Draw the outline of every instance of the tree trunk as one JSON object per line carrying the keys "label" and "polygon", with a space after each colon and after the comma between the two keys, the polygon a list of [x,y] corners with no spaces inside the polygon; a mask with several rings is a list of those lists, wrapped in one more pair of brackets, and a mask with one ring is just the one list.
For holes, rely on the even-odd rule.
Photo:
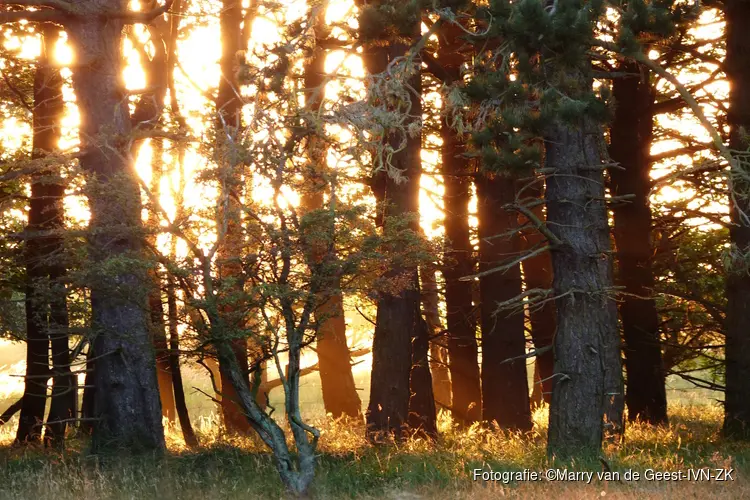
{"label": "tree trunk", "polygon": [[[520,265],[516,263],[503,272],[494,272],[480,278],[482,351],[482,419],[487,422],[495,422],[502,428],[524,430],[532,429],[525,350],[524,317],[522,313],[498,309],[498,304],[519,296],[522,292]],[[514,179],[507,177],[482,174],[476,179],[480,246],[479,272],[488,271],[518,257],[520,249],[519,235],[508,233],[518,227],[516,215],[504,209],[503,205],[515,201]]]}
{"label": "tree trunk", "polygon": [[[420,315],[419,319],[421,324],[412,341],[412,368],[410,378],[411,394],[409,404],[408,426],[419,435],[433,439],[437,437],[436,409],[433,388],[433,382],[428,359],[429,345],[429,328],[427,323]],[[419,310],[415,313],[419,316]]]}
{"label": "tree trunk", "polygon": [[[556,380],[551,404],[549,422],[548,453],[562,459],[599,452],[603,436],[605,415],[614,415],[614,425],[620,424],[611,408],[618,408],[622,398],[621,373],[616,305],[612,296],[613,289],[611,250],[599,146],[601,138],[599,126],[584,116],[576,128],[557,121],[551,123],[545,132],[545,167],[548,172],[545,196],[547,208],[547,227],[555,237],[552,243],[553,289],[556,297],[557,325],[554,347]],[[585,93],[591,82],[579,74],[571,76],[578,80]]]}
{"label": "tree trunk", "polygon": [[181,371],[179,355],[179,343],[178,316],[176,294],[174,278],[168,276],[167,284],[168,325],[169,329],[169,354],[170,372],[172,379],[173,390],[174,394],[175,408],[186,445],[191,448],[196,448],[199,444],[198,440],[192,427],[186,403],[185,395]]}
{"label": "tree trunk", "polygon": [[[332,284],[332,290],[326,292],[326,296],[321,295],[322,303],[314,313],[318,326],[316,342],[320,376],[325,412],[335,418],[345,416],[353,418],[361,418],[361,402],[355,386],[346,334],[346,326],[342,295],[339,279],[335,279]],[[307,189],[302,193],[301,206],[305,212],[324,209],[324,190],[329,186],[326,181],[327,161],[327,147],[323,138],[313,133],[307,137],[306,149],[309,163],[309,171],[307,181]],[[305,106],[309,113],[318,113],[324,95],[326,50],[317,44],[313,53],[304,66]],[[319,8],[315,21],[315,32],[318,39],[326,38],[325,9]],[[322,249],[315,248],[312,257],[316,261],[328,252],[328,248]],[[327,230],[331,233],[335,231],[332,220]],[[309,123],[313,129],[320,124]]]}
{"label": "tree trunk", "polygon": [[[398,280],[406,285],[403,290],[395,293],[383,292],[379,294],[373,345],[373,361],[370,397],[367,413],[367,433],[372,440],[385,433],[401,437],[407,423],[411,394],[410,383],[412,363],[412,339],[419,337],[422,319],[419,313],[420,294],[417,268],[398,264],[384,274],[385,280]],[[373,191],[378,203],[378,218],[385,232],[389,231],[396,218],[419,214],[419,192],[421,169],[420,149],[422,138],[409,135],[405,148],[393,154],[391,160],[392,166],[400,171],[405,180],[397,182],[390,173],[379,172],[372,181]],[[365,47],[363,56],[368,74],[378,75],[386,69],[388,62],[405,54],[411,44],[391,41],[384,47],[373,42]],[[421,101],[419,95],[411,95],[411,103],[408,112],[410,117],[421,117]],[[409,83],[419,94],[421,87],[421,78],[417,69],[416,75],[409,79]],[[387,138],[394,150],[400,149],[400,138],[391,133]],[[419,36],[419,24],[415,23],[409,36],[415,41]],[[418,227],[419,222],[416,218],[410,222],[410,229],[416,234],[420,234]],[[403,250],[398,245],[391,250],[396,254]],[[428,414],[418,416],[429,419]]]}
{"label": "tree trunk", "polygon": [[[68,393],[72,393],[72,388],[66,388],[71,382],[68,355],[67,313],[65,307],[65,288],[58,283],[64,274],[62,234],[54,234],[64,229],[64,214],[62,204],[65,188],[55,171],[47,170],[35,175],[31,183],[31,197],[29,202],[28,237],[25,250],[27,279],[26,300],[27,350],[25,386],[16,442],[38,442],[41,436],[47,397],[47,382],[51,374],[49,364],[50,340],[55,351],[54,360],[53,398],[52,420],[60,420],[70,408]],[[32,158],[41,158],[58,150],[61,120],[64,113],[64,104],[62,94],[62,78],[57,70],[50,65],[48,50],[58,38],[59,27],[42,24],[42,52],[34,78],[33,91],[33,147]],[[46,432],[55,431],[55,444],[62,441],[65,431],[65,424],[57,423]],[[39,235],[41,231],[54,233]]]}
{"label": "tree trunk", "polygon": [[[551,400],[554,379],[553,374],[554,359],[551,347],[553,343],[556,328],[555,309],[553,301],[548,301],[540,306],[532,306],[528,312],[531,326],[531,335],[535,349],[538,353],[535,357],[535,369],[534,386],[532,392],[532,405],[539,405],[543,401],[549,404]],[[551,257],[548,251],[522,261],[525,290],[539,289],[546,290],[551,288],[553,279]],[[544,237],[537,229],[532,227],[525,231],[522,238],[523,252],[529,252],[547,243]],[[542,205],[531,209],[539,220],[543,221],[545,217]],[[533,198],[543,198],[541,189],[534,194]],[[534,192],[533,187],[526,187],[525,191],[530,194]],[[528,221],[523,217],[519,217],[519,222],[524,224]]]}
{"label": "tree trunk", "polygon": [[652,220],[649,198],[651,184],[649,159],[653,125],[651,106],[654,100],[646,69],[642,71],[637,63],[629,62],[620,64],[620,70],[630,76],[614,79],[613,94],[617,105],[614,120],[611,125],[609,153],[612,160],[618,163],[620,168],[609,169],[612,196],[632,195],[632,199],[613,205],[615,243],[617,250],[617,282],[625,291],[620,303],[620,315],[622,320],[627,384],[626,400],[630,420],[639,420],[653,424],[667,424],[667,405],[664,369],[661,350],[658,313],[653,295],[654,278],[651,263],[651,236]]}
{"label": "tree trunk", "polygon": [[727,43],[725,65],[730,85],[728,121],[730,125],[730,149],[737,151],[731,174],[730,214],[733,223],[730,229],[731,250],[736,256],[727,272],[726,379],[724,434],[728,437],[750,440],[750,275],[747,271],[750,248],[750,186],[747,163],[750,146],[747,136],[750,124],[750,39],[747,34],[750,29],[750,4],[736,0],[728,0],[724,8],[727,25],[726,31]]}
{"label": "tree trunk", "polygon": [[[91,213],[89,247],[95,275],[90,285],[93,319],[93,354],[96,359],[94,405],[95,421],[92,446],[95,451],[106,449],[138,450],[161,450],[165,447],[153,348],[151,341],[146,297],[143,291],[148,289],[146,273],[142,269],[141,213],[140,192],[133,165],[126,160],[127,154],[120,145],[131,129],[125,91],[121,80],[122,70],[120,47],[123,24],[120,20],[103,17],[101,9],[119,10],[121,3],[112,0],[90,6],[99,10],[65,25],[80,64],[73,73],[73,84],[81,116],[80,136],[83,153],[80,158],[82,169],[90,176],[86,185]],[[99,147],[103,141],[112,147]],[[106,273],[106,280],[96,270]]]}
{"label": "tree trunk", "polygon": [[[243,19],[241,4],[233,0],[223,0],[220,21],[222,48],[220,63],[221,72],[216,107],[218,117],[216,122],[219,162],[225,192],[220,195],[228,197],[227,206],[219,216],[226,224],[226,232],[219,253],[219,274],[223,284],[224,302],[221,307],[229,320],[229,328],[238,332],[244,328],[245,313],[232,295],[241,294],[244,287],[240,261],[244,246],[240,202],[242,183],[241,165],[237,157],[237,147],[234,143],[241,125],[242,102],[238,96],[239,88],[235,72],[238,51],[245,49],[241,44],[241,24]],[[225,429],[228,433],[250,434],[251,429],[242,409],[235,388],[221,371],[222,393],[221,403]],[[247,375],[249,367],[248,338],[233,338],[231,343],[240,370]]]}
{"label": "tree trunk", "polygon": [[439,315],[439,296],[435,270],[433,266],[423,266],[420,271],[422,290],[422,307],[428,330],[429,346],[429,368],[431,373],[433,393],[436,404],[451,408],[451,386],[447,345],[447,338]]}
{"label": "tree trunk", "polygon": [[[445,234],[447,241],[445,252],[445,266],[442,271],[445,279],[446,322],[448,331],[447,342],[452,395],[452,413],[454,420],[461,424],[469,425],[481,419],[481,396],[476,329],[472,300],[472,282],[459,280],[474,273],[472,258],[473,249],[470,239],[469,214],[469,204],[471,197],[471,171],[468,158],[464,157],[465,145],[451,128],[448,116],[444,111],[441,117],[440,133],[442,140],[441,152],[444,187]],[[439,54],[440,63],[449,70],[458,73],[464,59],[459,51],[461,30],[453,24],[447,24],[443,29]]]}

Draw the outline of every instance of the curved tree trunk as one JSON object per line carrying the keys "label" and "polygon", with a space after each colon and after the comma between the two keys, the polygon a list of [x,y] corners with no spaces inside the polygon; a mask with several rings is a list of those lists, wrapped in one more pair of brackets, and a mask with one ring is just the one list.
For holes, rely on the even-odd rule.
{"label": "curved tree trunk", "polygon": [[667,405],[664,369],[661,350],[658,313],[653,295],[654,278],[651,265],[651,236],[652,220],[649,197],[651,187],[650,170],[650,151],[653,123],[651,107],[654,100],[646,69],[642,71],[637,63],[629,62],[620,64],[619,70],[631,76],[614,79],[613,94],[617,105],[613,123],[610,128],[609,156],[619,164],[619,168],[609,169],[612,196],[632,195],[631,199],[613,206],[615,240],[618,266],[617,281],[625,293],[620,302],[620,312],[623,328],[625,363],[627,382],[626,402],[630,420],[639,420],[653,424],[667,424]]}
{"label": "curved tree trunk", "polygon": [[[482,351],[482,419],[487,422],[496,422],[501,428],[527,430],[532,427],[525,353],[526,349],[523,313],[497,309],[499,304],[519,296],[522,292],[520,265],[516,263],[503,272],[492,272],[480,278]],[[515,201],[514,180],[508,177],[496,176],[492,177],[482,174],[476,179],[480,246],[480,273],[505,264],[519,255],[520,245],[517,233],[508,233],[518,227],[516,215],[504,209],[503,205]]]}
{"label": "curved tree trunk", "polygon": [[434,399],[436,404],[449,408],[451,407],[451,386],[447,345],[447,336],[442,325],[439,312],[439,295],[435,269],[431,266],[423,266],[420,271],[422,290],[422,307],[428,330],[429,346],[429,366],[431,374]]}

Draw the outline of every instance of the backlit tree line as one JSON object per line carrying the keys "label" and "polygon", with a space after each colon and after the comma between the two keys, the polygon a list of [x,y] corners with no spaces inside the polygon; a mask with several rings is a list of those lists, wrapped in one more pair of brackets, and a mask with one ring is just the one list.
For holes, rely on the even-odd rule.
{"label": "backlit tree line", "polygon": [[[750,8],[738,0],[702,3],[634,0],[355,1],[350,4],[313,1],[300,7],[257,0],[189,1],[53,0],[0,2],[4,40],[38,41],[41,51],[33,60],[21,58],[8,42],[0,47],[1,118],[27,124],[29,132],[9,131],[0,149],[1,333],[27,344],[25,393],[0,419],[20,413],[16,442],[62,446],[73,431],[91,437],[92,451],[164,451],[163,417],[178,422],[187,446],[201,446],[190,420],[181,371],[187,364],[206,368],[227,434],[257,435],[273,453],[282,482],[293,492],[305,492],[313,480],[319,429],[311,425],[300,400],[300,377],[319,372],[325,409],[333,418],[364,420],[367,438],[377,444],[412,436],[439,440],[437,414],[446,411],[457,426],[483,425],[517,431],[531,431],[533,406],[549,403],[548,454],[562,461],[597,453],[605,440],[620,440],[627,420],[662,426],[668,422],[666,378],[671,375],[725,394],[725,434],[738,440],[750,437],[750,183],[746,157],[750,116]],[[220,39],[216,84],[204,90],[185,69],[181,43],[208,25]],[[372,346],[352,352],[345,318],[359,313],[372,323]],[[356,386],[351,364],[364,355],[373,356],[368,404]],[[426,195],[440,210],[440,236],[428,237],[419,222],[427,208]],[[135,91],[125,83],[126,56],[136,53],[145,83]],[[259,18],[276,20],[276,39],[267,43],[254,27]],[[64,40],[74,56],[64,69],[54,56],[54,48]],[[283,391],[284,409],[272,408],[267,394],[276,387]],[[330,68],[333,53],[361,62],[362,76],[351,62]],[[81,121],[65,132],[64,117],[74,107]],[[135,171],[149,145],[149,175]],[[314,351],[318,364],[304,367],[301,356]],[[64,132],[74,135],[72,147],[61,147]],[[432,178],[439,191],[427,191],[422,178]],[[70,212],[77,202],[87,216]]]}

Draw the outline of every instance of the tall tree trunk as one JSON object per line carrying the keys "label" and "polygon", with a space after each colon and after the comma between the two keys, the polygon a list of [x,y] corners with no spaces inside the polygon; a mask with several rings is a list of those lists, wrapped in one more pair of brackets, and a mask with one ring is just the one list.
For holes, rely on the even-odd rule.
{"label": "tall tree trunk", "polygon": [[[556,326],[554,301],[548,301],[540,306],[531,306],[529,313],[532,340],[536,351],[534,385],[532,392],[532,405],[538,405],[543,401],[549,404],[551,400],[554,379],[553,374],[554,359],[552,349]],[[544,252],[536,256],[525,259],[522,263],[523,276],[526,290],[538,289],[547,290],[551,288],[553,279],[551,257],[549,252]],[[522,242],[524,252],[531,252],[546,244],[544,236],[536,228],[532,227],[524,231]],[[525,192],[535,195],[531,198],[543,198],[542,189],[535,190],[531,187],[524,187]],[[538,220],[544,221],[544,211],[542,205],[531,209]],[[519,217],[519,222],[524,224],[528,221],[523,217]]]}
{"label": "tall tree trunk", "polygon": [[[482,351],[482,419],[487,422],[495,421],[501,428],[528,430],[532,427],[525,353],[524,317],[522,313],[498,309],[498,304],[519,296],[522,292],[520,265],[516,263],[504,271],[488,273],[480,278]],[[503,205],[515,201],[514,179],[497,175],[481,174],[476,179],[480,246],[480,257],[479,272],[485,272],[505,264],[519,255],[520,245],[518,234],[509,232],[518,227],[516,215],[504,209]]]}
{"label": "tall tree trunk", "polygon": [[432,378],[433,393],[436,404],[449,408],[451,407],[451,386],[447,345],[447,338],[439,315],[439,298],[436,272],[433,266],[423,266],[420,271],[422,290],[422,307],[427,324],[429,339],[429,349],[430,361],[429,366]]}
{"label": "tall tree trunk", "polygon": [[727,43],[725,65],[730,85],[728,121],[730,125],[730,148],[738,152],[732,169],[730,205],[732,224],[730,231],[730,240],[733,254],[738,255],[727,273],[726,379],[724,434],[729,437],[750,440],[750,276],[747,272],[750,241],[750,184],[747,180],[749,170],[747,164],[750,145],[747,136],[750,125],[750,52],[750,4],[737,0],[728,0],[724,7]]}
{"label": "tall tree trunk", "polygon": [[[471,197],[471,172],[469,159],[464,156],[466,146],[450,126],[450,119],[445,111],[441,117],[440,133],[442,140],[441,152],[444,183],[445,234],[447,241],[445,252],[445,266],[442,271],[445,278],[446,321],[448,333],[447,342],[452,395],[452,412],[454,420],[462,424],[471,424],[481,419],[481,396],[476,329],[472,300],[472,282],[459,280],[473,273],[472,253],[473,249],[470,239],[469,214],[469,204]],[[464,60],[459,50],[461,30],[453,24],[446,24],[441,33],[439,55],[440,65],[457,75]]]}
{"label": "tall tree trunk", "polygon": [[[549,124],[545,133],[545,167],[548,173],[545,193],[548,229],[555,236],[552,242],[553,288],[556,297],[557,325],[554,347],[556,380],[551,404],[549,422],[548,453],[562,459],[599,452],[603,437],[605,415],[612,415],[618,426],[616,411],[622,398],[622,389],[616,304],[612,296],[613,290],[611,250],[599,146],[601,139],[600,127],[589,118],[580,118],[577,128],[556,120]],[[589,80],[581,74],[571,74],[579,83],[582,93],[591,87]]]}
{"label": "tall tree trunk", "polygon": [[621,167],[608,170],[613,196],[632,195],[631,199],[613,206],[615,240],[618,266],[617,283],[624,288],[625,294],[620,303],[620,315],[622,320],[627,384],[626,400],[630,420],[639,420],[653,424],[667,424],[667,405],[664,368],[661,351],[658,314],[653,294],[654,278],[651,263],[651,235],[652,219],[649,201],[650,183],[650,152],[653,124],[652,104],[654,99],[647,71],[632,61],[620,64],[620,71],[629,75],[614,80],[613,93],[617,107],[610,129],[609,156]]}
{"label": "tall tree trunk", "polygon": [[[162,414],[170,423],[174,423],[176,415],[175,399],[173,389],[170,356],[166,333],[165,311],[162,296],[162,280],[157,266],[149,271],[150,285],[148,299],[150,318],[150,323],[156,357],[157,369],[157,377],[159,388]],[[163,151],[163,145],[160,139],[152,140],[151,177],[151,184],[150,189],[153,195],[160,199],[160,189],[163,167],[162,155]],[[153,231],[158,225],[158,221],[153,211],[149,213],[150,218],[149,225]],[[156,232],[148,236],[150,245],[156,246]]]}
{"label": "tall tree trunk", "polygon": [[[91,214],[89,248],[94,269],[107,269],[106,279],[96,275],[90,284],[93,319],[93,354],[96,359],[94,405],[94,422],[93,449],[161,450],[165,447],[153,348],[151,341],[146,297],[143,291],[148,289],[146,273],[141,270],[142,250],[140,192],[134,166],[127,159],[127,152],[116,148],[130,131],[130,119],[122,80],[121,45],[122,21],[101,15],[103,10],[118,11],[122,3],[113,0],[85,6],[97,10],[67,23],[66,28],[80,64],[73,73],[73,84],[81,116],[80,129],[82,152],[80,164],[89,177],[87,187]],[[115,149],[100,147],[101,142],[114,145]]]}
{"label": "tall tree trunk", "polygon": [[[25,248],[27,277],[26,302],[27,348],[25,386],[16,442],[38,442],[41,436],[47,397],[47,382],[50,375],[49,358],[50,340],[54,348],[53,411],[52,419],[58,421],[71,416],[65,414],[71,410],[70,395],[75,396],[70,386],[71,380],[68,351],[67,317],[64,286],[59,283],[64,274],[62,235],[58,234],[64,227],[63,197],[65,190],[58,173],[48,170],[36,174],[32,180],[28,225],[29,236]],[[46,24],[42,26],[42,51],[35,74],[33,88],[33,147],[32,158],[41,158],[58,150],[61,120],[64,112],[62,92],[62,78],[57,70],[51,66],[48,50],[58,38],[59,28]],[[55,431],[55,442],[60,443],[64,436],[66,423],[57,423],[46,432]],[[54,234],[38,234],[42,232]]]}
{"label": "tall tree trunk", "polygon": [[[325,412],[335,418],[345,416],[353,418],[361,418],[361,402],[355,386],[346,334],[346,326],[340,280],[336,279],[332,284],[333,291],[327,291],[327,297],[321,297],[323,302],[314,313],[318,326],[316,343],[319,362],[319,369]],[[302,196],[301,204],[304,211],[312,211],[324,208],[324,191],[328,186],[326,180],[327,160],[325,139],[314,133],[308,136],[306,146],[309,164],[307,187]],[[309,113],[316,114],[321,106],[324,94],[326,50],[317,44],[304,67],[305,105]],[[326,37],[325,11],[321,6],[315,16],[315,37],[321,40]],[[313,259],[318,260],[329,251],[325,249],[313,249]],[[327,231],[334,233],[333,220]],[[318,127],[321,125],[312,123],[310,127]]]}
{"label": "tall tree trunk", "polygon": [[[392,434],[399,438],[407,423],[409,403],[413,390],[429,390],[429,398],[432,394],[431,386],[410,387],[412,360],[412,340],[420,338],[422,325],[419,310],[420,297],[417,267],[398,265],[386,272],[384,278],[388,280],[397,280],[408,284],[398,293],[379,293],[373,345],[373,361],[370,397],[367,413],[367,430],[369,438],[376,439],[383,433]],[[391,161],[393,168],[400,170],[405,179],[398,183],[388,172],[378,172],[371,183],[378,205],[378,218],[385,232],[390,230],[389,225],[394,223],[394,218],[418,214],[421,167],[420,151],[421,138],[409,135],[406,146],[392,156]],[[366,44],[363,56],[366,69],[373,76],[382,77],[389,61],[406,54],[410,45],[400,40],[396,42],[392,41],[377,40]],[[408,114],[413,120],[421,115],[421,96],[412,94]],[[409,79],[410,86],[420,93],[421,79],[418,70],[416,75]],[[387,139],[395,151],[400,148],[400,138],[391,133]],[[409,34],[412,40],[419,38],[419,23],[414,23]],[[419,235],[418,222],[416,218],[409,224],[412,231]],[[402,248],[392,248],[396,254]]]}
{"label": "tall tree trunk", "polygon": [[[243,19],[241,4],[233,0],[223,0],[220,21],[222,48],[220,63],[221,72],[216,107],[218,117],[216,122],[220,169],[222,170],[224,192],[220,195],[228,197],[226,207],[219,216],[227,224],[223,243],[219,253],[219,275],[224,284],[223,292],[228,299],[222,306],[227,317],[232,318],[229,328],[238,331],[244,328],[244,311],[230,298],[232,291],[241,293],[244,286],[240,261],[243,246],[243,235],[241,218],[240,201],[242,183],[241,166],[236,156],[236,141],[241,124],[242,103],[239,97],[239,86],[235,73],[237,53],[246,48],[241,46],[241,24]],[[250,434],[251,428],[238,401],[238,396],[234,387],[226,377],[226,372],[221,369],[222,391],[221,405],[225,429],[230,433]],[[247,374],[249,369],[248,338],[240,337],[232,340],[231,345],[242,373]]]}

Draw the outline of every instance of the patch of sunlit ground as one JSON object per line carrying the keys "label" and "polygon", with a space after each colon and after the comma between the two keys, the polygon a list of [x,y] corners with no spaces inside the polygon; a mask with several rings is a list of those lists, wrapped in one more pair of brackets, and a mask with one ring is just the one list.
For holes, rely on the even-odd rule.
{"label": "patch of sunlit ground", "polygon": [[[362,423],[318,419],[315,423],[322,431],[316,478],[312,498],[446,499],[551,498],[749,498],[748,446],[724,441],[719,435],[722,413],[719,407],[673,405],[670,409],[670,425],[657,430],[641,424],[628,424],[623,445],[607,447],[602,455],[613,470],[622,472],[628,469],[670,471],[701,467],[732,467],[736,469],[734,482],[610,482],[593,480],[591,484],[550,482],[484,483],[471,481],[471,471],[476,468],[498,471],[544,470],[549,467],[545,451],[547,408],[541,408],[534,413],[535,430],[526,434],[508,433],[476,426],[459,430],[444,414],[439,421],[441,436],[436,444],[414,438],[402,443],[376,447],[366,442]],[[216,420],[206,419],[196,425],[202,445],[198,451],[185,450],[177,428],[168,429],[169,454],[165,459],[86,456],[83,441],[75,439],[68,453],[6,448],[0,450],[0,499],[128,499],[135,498],[216,499],[284,498],[272,459],[256,439],[227,438],[219,432]],[[577,471],[602,471],[602,466],[598,456],[561,466]]]}

